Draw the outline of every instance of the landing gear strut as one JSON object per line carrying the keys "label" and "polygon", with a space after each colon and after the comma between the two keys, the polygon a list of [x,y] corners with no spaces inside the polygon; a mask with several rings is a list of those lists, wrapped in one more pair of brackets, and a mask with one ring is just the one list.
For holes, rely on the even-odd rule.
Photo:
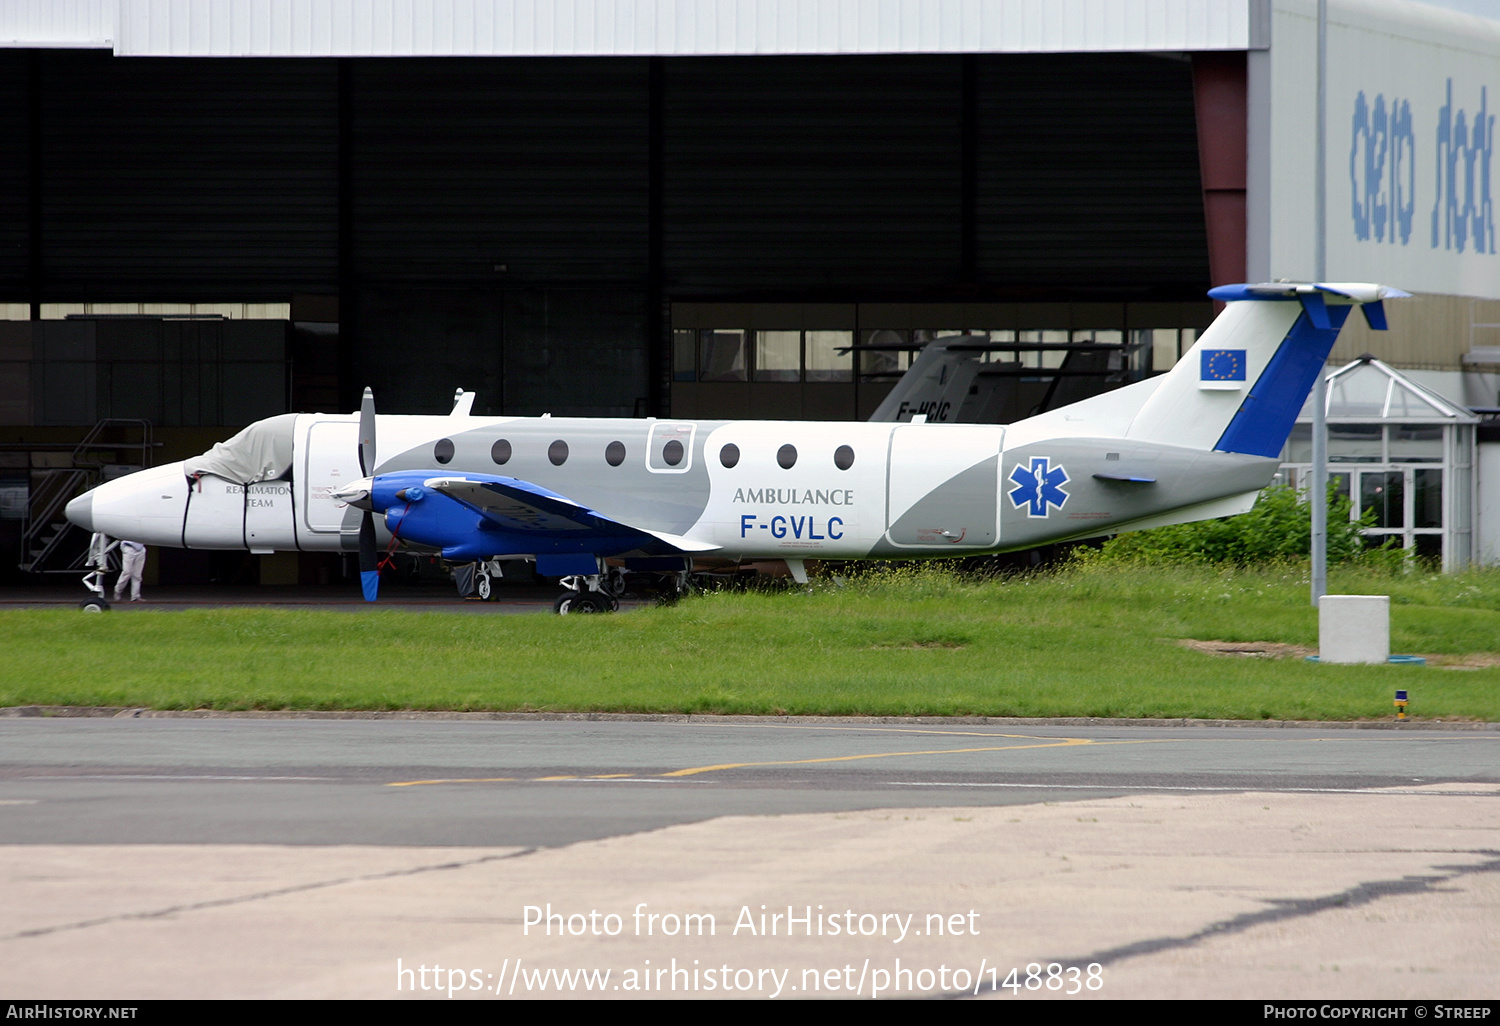
{"label": "landing gear strut", "polygon": [[118,545],[118,541],[112,541],[103,533],[94,533],[91,539],[86,565],[91,570],[82,578],[82,585],[93,594],[80,604],[81,611],[95,613],[109,611],[111,606],[105,597],[104,577],[110,570],[108,556]]}
{"label": "landing gear strut", "polygon": [[617,611],[619,607],[619,595],[623,594],[625,587],[624,572],[614,567],[605,574],[573,575],[562,577],[559,582],[568,590],[554,602],[554,612],[562,615],[574,613],[600,613]]}

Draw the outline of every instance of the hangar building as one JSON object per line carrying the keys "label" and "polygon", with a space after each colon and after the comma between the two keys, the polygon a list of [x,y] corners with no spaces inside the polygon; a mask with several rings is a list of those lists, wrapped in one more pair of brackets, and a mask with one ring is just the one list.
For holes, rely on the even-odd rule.
{"label": "hangar building", "polygon": [[[1313,277],[1321,214],[1329,279],[1388,281],[1420,295],[1391,309],[1392,332],[1347,328],[1335,364],[1366,352],[1469,412],[1500,407],[1500,264],[1493,213],[1494,86],[1500,87],[1500,23],[1407,0],[1329,0],[1325,202],[1319,205],[1316,0],[298,0],[0,0],[0,367],[0,539],[6,568],[34,561],[54,496],[131,465],[191,455],[251,420],[291,410],[351,410],[368,383],[386,412],[446,412],[456,386],[478,391],[475,413],[856,419],[870,415],[909,356],[898,349],[850,351],[877,342],[914,346],[943,332],[985,332],[995,341],[1118,345],[1099,378],[1117,382],[1163,371],[1215,314],[1203,293],[1221,282]],[[1486,446],[1478,443],[1465,499],[1436,479],[1445,504],[1469,510],[1451,564],[1500,556],[1500,510],[1481,511]],[[1400,443],[1380,449],[1381,473],[1405,472]],[[268,561],[261,578],[294,579],[309,566]],[[1060,353],[1023,353],[1024,370],[1056,369]],[[1040,400],[1059,378],[1023,375]]]}

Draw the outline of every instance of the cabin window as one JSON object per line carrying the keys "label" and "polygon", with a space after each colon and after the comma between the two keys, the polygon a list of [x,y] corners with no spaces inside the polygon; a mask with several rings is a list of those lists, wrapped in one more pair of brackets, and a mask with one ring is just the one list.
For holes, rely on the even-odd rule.
{"label": "cabin window", "polygon": [[552,442],[548,449],[548,459],[555,466],[562,466],[566,461],[569,454],[569,448],[566,442],[560,439]]}
{"label": "cabin window", "polygon": [[840,470],[847,470],[851,468],[854,462],[855,455],[853,449],[848,445],[841,445],[836,450],[834,454],[834,462],[836,467]]}
{"label": "cabin window", "polygon": [[732,468],[736,466],[740,458],[740,451],[737,445],[731,443],[725,445],[721,450],[719,456],[721,464],[726,468]]}
{"label": "cabin window", "polygon": [[492,445],[491,456],[494,463],[498,465],[504,465],[509,461],[512,455],[512,445],[507,439],[499,439]]}
{"label": "cabin window", "polygon": [[434,457],[439,464],[449,464],[455,453],[455,448],[454,443],[449,439],[445,438],[438,441],[434,447]]}
{"label": "cabin window", "polygon": [[791,469],[795,464],[797,460],[797,450],[792,444],[785,444],[778,450],[777,457],[778,464],[784,469]]}
{"label": "cabin window", "polygon": [[625,445],[620,441],[613,441],[606,447],[605,454],[606,462],[613,467],[617,467],[621,465],[625,459],[627,454]]}
{"label": "cabin window", "polygon": [[681,463],[684,455],[684,448],[680,440],[672,439],[665,444],[662,453],[663,460],[670,466],[675,467]]}

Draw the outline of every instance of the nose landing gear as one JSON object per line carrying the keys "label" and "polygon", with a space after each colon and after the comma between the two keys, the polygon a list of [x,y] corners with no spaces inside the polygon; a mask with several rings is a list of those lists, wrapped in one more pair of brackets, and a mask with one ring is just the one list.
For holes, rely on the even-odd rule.
{"label": "nose landing gear", "polygon": [[83,587],[92,593],[91,597],[80,603],[80,609],[85,612],[96,613],[110,611],[110,605],[105,596],[104,577],[110,569],[108,555],[119,545],[118,541],[111,541],[105,534],[95,532],[91,539],[86,566],[90,568],[82,580]]}

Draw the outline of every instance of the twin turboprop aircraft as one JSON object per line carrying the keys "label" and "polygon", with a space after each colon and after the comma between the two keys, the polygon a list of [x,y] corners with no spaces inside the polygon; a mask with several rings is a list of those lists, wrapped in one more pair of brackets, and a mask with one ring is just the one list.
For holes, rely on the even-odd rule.
{"label": "twin turboprop aircraft", "polygon": [[357,415],[289,414],[258,422],[200,456],[105,483],[68,504],[67,518],[95,534],[96,553],[114,536],[166,547],[359,552],[366,599],[376,598],[380,549],[408,546],[459,564],[525,558],[570,588],[557,604],[558,612],[608,611],[624,570],[688,573],[696,560],[785,560],[795,578],[805,581],[805,559],[908,559],[991,553],[1244,512],[1275,473],[1287,436],[1352,307],[1360,306],[1372,329],[1385,328],[1382,300],[1408,294],[1375,284],[1275,283],[1218,287],[1208,294],[1228,305],[1171,372],[1008,425],[905,423],[474,417],[464,392],[449,416],[377,416],[369,389]]}

